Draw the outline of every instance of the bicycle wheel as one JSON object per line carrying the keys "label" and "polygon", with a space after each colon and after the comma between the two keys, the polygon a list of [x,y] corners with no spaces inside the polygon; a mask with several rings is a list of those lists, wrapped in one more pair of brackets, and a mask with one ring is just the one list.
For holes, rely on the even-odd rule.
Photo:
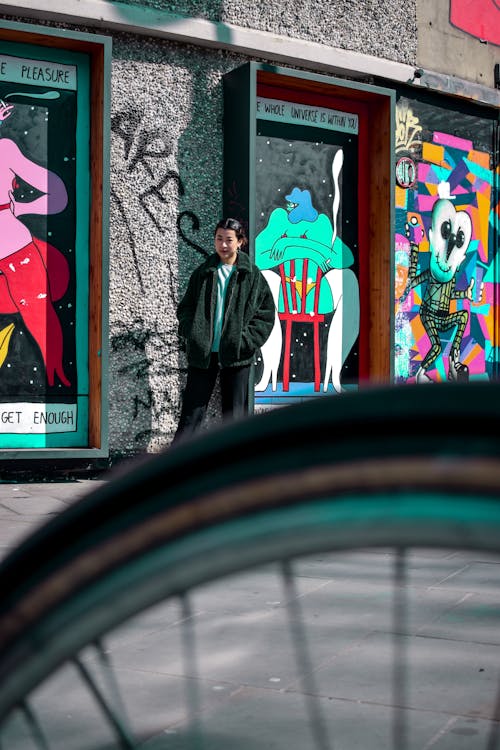
{"label": "bicycle wheel", "polygon": [[[296,561],[305,556],[342,550],[377,548],[393,550],[391,580],[394,591],[392,634],[404,631],[409,551],[413,548],[442,548],[498,553],[500,536],[500,475],[498,426],[500,391],[495,385],[467,385],[422,389],[406,388],[377,390],[310,402],[233,424],[143,462],[78,503],[38,531],[5,561],[0,571],[2,606],[0,614],[0,717],[6,720],[20,705],[40,747],[50,747],[28,701],[28,696],[66,660],[72,661],[116,736],[112,747],[150,747],[125,727],[125,722],[78,654],[138,613],[162,601],[180,598],[182,620],[191,622],[190,593],[208,582],[261,565],[277,564],[288,596],[290,629],[311,732],[311,747],[330,748],[325,719],[318,710],[307,633],[294,595]],[[407,670],[404,651],[399,641],[392,651],[392,692],[397,710],[393,710],[392,739],[398,750],[411,746],[404,717]],[[186,747],[205,747],[198,698],[191,690],[188,701]],[[197,673],[192,658],[197,648],[190,626],[183,637],[189,673]],[[498,723],[493,695],[491,726],[484,747],[494,747]],[[173,738],[155,737],[162,747],[177,747]]]}

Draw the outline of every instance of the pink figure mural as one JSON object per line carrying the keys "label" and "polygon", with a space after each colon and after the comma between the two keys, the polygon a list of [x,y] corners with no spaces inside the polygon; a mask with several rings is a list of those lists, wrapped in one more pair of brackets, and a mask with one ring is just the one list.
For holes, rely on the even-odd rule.
{"label": "pink figure mural", "polygon": [[[68,201],[66,187],[59,176],[28,159],[13,140],[0,137],[0,314],[19,313],[40,350],[44,362],[48,384],[53,386],[56,375],[65,386],[71,386],[63,370],[63,335],[61,325],[53,304],[65,294],[69,280],[69,267],[65,256],[46,241],[33,237],[29,229],[20,219],[23,215],[47,215],[59,213],[65,209]],[[42,194],[28,202],[17,201],[14,192],[19,177]],[[12,113],[15,106],[0,100],[0,126]]]}

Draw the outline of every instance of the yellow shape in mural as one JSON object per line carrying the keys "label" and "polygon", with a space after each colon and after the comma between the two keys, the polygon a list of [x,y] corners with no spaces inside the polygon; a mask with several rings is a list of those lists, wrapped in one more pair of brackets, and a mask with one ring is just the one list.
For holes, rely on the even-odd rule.
{"label": "yellow shape in mural", "polygon": [[488,246],[488,242],[490,223],[490,218],[491,204],[490,195],[477,192],[476,194],[477,206],[477,220],[475,223],[476,234],[482,245],[481,259],[486,262],[487,258],[485,257]]}
{"label": "yellow shape in mural", "polygon": [[[295,278],[286,277],[287,282],[294,285],[301,299],[303,295],[303,282]],[[316,285],[316,283],[311,281],[308,279],[306,284],[306,288],[305,292],[306,296]]]}
{"label": "yellow shape in mural", "polygon": [[419,123],[419,119],[408,106],[407,102],[400,102],[396,109],[396,130],[395,134],[396,146],[396,152],[403,150],[411,151],[412,147],[421,141],[421,137],[422,127]]}
{"label": "yellow shape in mural", "polygon": [[[426,334],[426,333],[419,315],[417,315],[411,322],[411,328],[415,341],[420,341]],[[420,351],[417,357],[416,355],[416,361],[420,361],[424,358]]]}
{"label": "yellow shape in mural", "polygon": [[422,156],[424,160],[437,165],[445,167],[452,168],[452,165],[448,164],[445,159],[445,150],[443,146],[426,142],[423,142],[422,147]]}
{"label": "yellow shape in mural", "polygon": [[407,195],[407,188],[404,189],[396,185],[396,207],[400,207],[402,208],[406,207]]}
{"label": "yellow shape in mural", "polygon": [[8,349],[11,337],[15,327],[14,323],[11,323],[0,331],[0,367],[2,367],[4,363],[8,353]]}
{"label": "yellow shape in mural", "polygon": [[490,154],[487,152],[483,152],[475,150],[470,150],[468,154],[468,159],[478,165],[486,169],[490,170]]}

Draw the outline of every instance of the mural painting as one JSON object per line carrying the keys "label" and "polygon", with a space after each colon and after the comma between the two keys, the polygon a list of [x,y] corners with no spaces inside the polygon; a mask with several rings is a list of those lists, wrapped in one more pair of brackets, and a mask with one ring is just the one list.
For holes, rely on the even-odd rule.
{"label": "mural painting", "polygon": [[[420,384],[444,381],[465,381],[493,376],[496,365],[494,322],[495,274],[498,205],[495,205],[494,176],[488,145],[492,143],[493,122],[466,115],[454,115],[453,120],[461,126],[451,135],[445,127],[451,113],[438,111],[423,104],[402,99],[398,105],[396,141],[397,163],[396,167],[395,320],[395,382],[416,382]],[[407,167],[401,169],[401,160]]]}
{"label": "mural painting", "polygon": [[0,60],[0,446],[5,447],[77,446],[86,444],[88,419],[87,346],[87,321],[78,317],[82,310],[82,300],[87,297],[88,243],[81,258],[79,245],[88,235],[85,226],[85,198],[81,202],[82,231],[77,235],[77,142],[79,85],[85,88],[78,65],[58,59],[57,52],[44,52],[44,60],[31,55],[33,48],[6,45]]}
{"label": "mural painting", "polygon": [[500,4],[499,0],[450,0],[450,23],[454,26],[484,42],[500,45]]}
{"label": "mural painting", "polygon": [[[255,391],[255,404],[280,404],[329,393],[339,393],[346,387],[356,387],[358,374],[359,293],[358,276],[356,195],[357,191],[357,117],[313,107],[261,99],[258,104],[256,151],[256,222],[255,261],[268,281],[276,303],[276,316],[273,332],[258,356]],[[298,118],[311,122],[310,126],[297,124]]]}

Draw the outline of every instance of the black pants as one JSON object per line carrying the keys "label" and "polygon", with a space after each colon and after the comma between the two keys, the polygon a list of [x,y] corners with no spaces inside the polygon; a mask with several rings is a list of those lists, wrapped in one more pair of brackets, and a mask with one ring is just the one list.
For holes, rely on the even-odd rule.
{"label": "black pants", "polygon": [[174,442],[183,437],[193,434],[200,426],[203,420],[219,374],[220,378],[222,413],[224,417],[231,416],[237,418],[246,415],[248,407],[248,388],[250,365],[239,367],[220,368],[218,362],[218,356],[215,352],[211,357],[208,369],[188,367],[187,379],[179,424],[174,438]]}

